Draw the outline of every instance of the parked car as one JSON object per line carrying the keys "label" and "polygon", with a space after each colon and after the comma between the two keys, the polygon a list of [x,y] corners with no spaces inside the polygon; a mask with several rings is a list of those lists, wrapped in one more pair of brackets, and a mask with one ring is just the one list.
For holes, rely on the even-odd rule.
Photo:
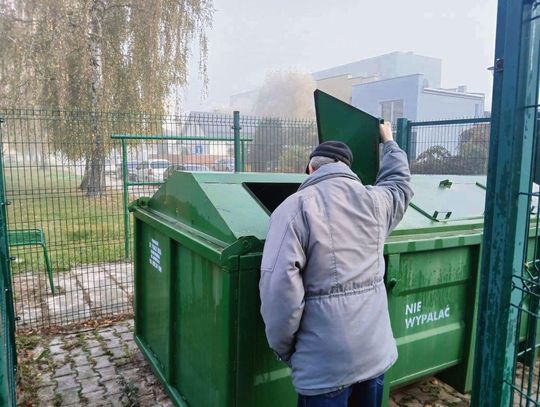
{"label": "parked car", "polygon": [[210,171],[210,169],[209,167],[205,165],[195,164],[182,164],[182,170],[185,171],[193,172],[194,171]]}
{"label": "parked car", "polygon": [[105,167],[104,171],[106,175],[111,175],[116,173],[117,167],[114,161],[109,159],[106,159],[105,162]]}
{"label": "parked car", "polygon": [[[137,175],[136,171],[138,165],[140,164],[136,161],[128,161],[127,163],[128,179],[130,181],[136,181],[137,179]],[[123,174],[122,163],[116,165],[116,175],[118,179],[122,179],[123,178]]]}
{"label": "parked car", "polygon": [[137,181],[154,182],[162,182],[164,179],[164,173],[171,165],[170,161],[165,159],[150,159],[143,162],[137,166],[136,171],[136,177]]}
{"label": "parked car", "polygon": [[174,164],[176,165],[172,165],[168,168],[166,170],[163,176],[164,180],[165,180],[175,171],[186,171],[190,172],[203,171],[210,171],[209,167],[205,165],[193,164]]}
{"label": "parked car", "polygon": [[212,166],[212,170],[215,171],[224,171],[233,172],[235,168],[235,165],[234,158],[223,158],[216,160]]}

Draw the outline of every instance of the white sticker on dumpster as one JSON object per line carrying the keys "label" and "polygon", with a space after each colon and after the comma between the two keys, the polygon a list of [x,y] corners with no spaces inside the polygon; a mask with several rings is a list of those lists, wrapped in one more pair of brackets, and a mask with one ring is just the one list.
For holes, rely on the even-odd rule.
{"label": "white sticker on dumpster", "polygon": [[406,327],[407,329],[426,324],[435,322],[440,320],[445,319],[450,317],[450,306],[448,305],[444,308],[438,310],[427,312],[422,312],[422,301],[409,304],[406,304],[405,311],[406,316],[405,321]]}
{"label": "white sticker on dumpster", "polygon": [[161,256],[162,252],[158,241],[154,239],[152,239],[149,244],[150,250],[150,257],[149,262],[151,266],[152,266],[160,272],[162,272],[161,260]]}

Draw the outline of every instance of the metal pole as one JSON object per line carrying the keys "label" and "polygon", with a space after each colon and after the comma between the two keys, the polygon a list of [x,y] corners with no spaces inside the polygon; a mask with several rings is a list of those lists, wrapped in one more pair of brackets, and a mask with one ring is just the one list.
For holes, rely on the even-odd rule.
{"label": "metal pole", "polygon": [[404,118],[398,118],[397,124],[396,141],[399,146],[409,155],[410,151],[409,136],[409,132],[410,128],[408,119]]}
{"label": "metal pole", "polygon": [[123,194],[124,223],[124,229],[125,245],[124,249],[125,253],[125,260],[130,260],[130,227],[129,222],[130,222],[128,206],[129,206],[129,201],[128,190],[129,186],[127,158],[127,143],[125,139],[121,139],[122,165],[122,172]]}
{"label": "metal pole", "polygon": [[245,172],[245,141],[242,140],[241,143],[241,172]]}
{"label": "metal pole", "polygon": [[233,119],[234,141],[234,164],[235,172],[240,172],[242,169],[241,163],[241,159],[240,142],[241,144],[240,135],[240,115],[239,111],[233,111]]}
{"label": "metal pole", "polygon": [[408,151],[407,151],[409,159],[410,162],[414,161],[417,157],[417,133],[416,131],[412,132],[413,126],[413,122],[409,122],[407,128],[407,135]]}
{"label": "metal pole", "polygon": [[[156,135],[134,134],[115,134],[117,133],[111,135],[111,139],[118,140],[124,139],[129,140],[153,140],[162,141],[166,140],[189,141],[217,141],[221,142],[226,141],[233,141],[235,138],[211,137],[198,137],[184,136],[162,135]],[[250,138],[242,138],[240,140],[245,142],[254,141]]]}
{"label": "metal pole", "polygon": [[536,115],[538,107],[538,53],[539,43],[537,22],[531,19],[533,1],[499,0],[498,9],[495,55],[492,116],[486,199],[486,209],[480,286],[479,307],[472,405],[495,407],[509,406],[512,402],[518,326],[520,304],[523,296],[521,277],[523,273],[530,215],[531,168]]}

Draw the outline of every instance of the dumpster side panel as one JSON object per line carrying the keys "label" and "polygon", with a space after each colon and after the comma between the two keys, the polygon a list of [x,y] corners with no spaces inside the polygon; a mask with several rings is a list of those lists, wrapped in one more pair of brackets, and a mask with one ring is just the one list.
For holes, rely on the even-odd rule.
{"label": "dumpster side panel", "polygon": [[474,301],[469,300],[468,303],[472,313],[471,320],[471,329],[467,331],[467,336],[465,344],[463,359],[463,363],[450,368],[438,374],[437,377],[457,390],[462,393],[469,393],[472,389],[472,385],[474,362],[474,354],[475,350],[478,312],[479,284],[479,279],[481,263],[481,247],[477,247],[479,249],[475,251],[477,267],[475,275],[474,290]]}
{"label": "dumpster side panel", "polygon": [[260,267],[261,255],[249,257],[244,257],[244,264],[248,267],[240,271],[239,286],[239,298],[238,311],[239,315],[238,334],[238,378],[237,387],[238,401],[235,407],[248,407],[255,406],[260,407],[291,406],[296,405],[297,397],[290,376],[290,369],[282,362],[278,361],[275,355],[269,348],[265,333],[265,327],[260,312],[260,300],[258,286],[260,274]]}
{"label": "dumpster side panel", "polygon": [[479,246],[463,246],[446,249],[390,255],[388,259],[388,279],[395,281],[395,285],[389,292],[389,308],[393,331],[398,345],[399,358],[388,376],[393,387],[459,364],[463,362],[463,376],[467,370],[467,345],[471,332],[474,309],[475,287],[478,265],[478,254]]}
{"label": "dumpster side panel", "polygon": [[236,295],[238,274],[236,270],[226,270],[173,239],[160,227],[143,221],[135,216],[135,231],[136,252],[135,261],[135,325],[136,341],[177,406],[204,407],[233,405],[234,394],[236,349],[232,344],[236,343]]}
{"label": "dumpster side panel", "polygon": [[171,249],[172,241],[166,236],[146,224],[140,224],[137,228],[138,238],[137,257],[138,255],[137,268],[138,278],[136,283],[137,325],[136,331],[138,336],[143,339],[147,348],[151,351],[158,362],[158,367],[166,376],[170,374],[169,362],[170,358],[169,351],[170,310],[171,292],[170,288],[171,280]]}
{"label": "dumpster side panel", "polygon": [[177,283],[175,288],[176,306],[172,333],[173,338],[174,372],[173,385],[182,395],[190,407],[233,406],[235,375],[235,355],[236,331],[235,333],[237,272],[226,272],[217,265],[181,245],[176,246],[176,263]]}

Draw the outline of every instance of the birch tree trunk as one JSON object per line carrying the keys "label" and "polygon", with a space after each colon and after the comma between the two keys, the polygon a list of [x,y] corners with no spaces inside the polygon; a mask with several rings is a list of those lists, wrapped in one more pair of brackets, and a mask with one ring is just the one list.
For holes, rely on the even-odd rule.
{"label": "birch tree trunk", "polygon": [[102,21],[106,3],[102,0],[93,0],[91,4],[90,13],[89,49],[90,53],[91,81],[91,109],[90,124],[92,135],[92,141],[86,156],[85,172],[80,187],[89,196],[97,196],[102,194],[105,181],[104,167],[105,153],[102,130],[103,126],[99,119],[99,103],[102,91],[103,78],[102,55],[101,45],[103,33],[102,26]]}

